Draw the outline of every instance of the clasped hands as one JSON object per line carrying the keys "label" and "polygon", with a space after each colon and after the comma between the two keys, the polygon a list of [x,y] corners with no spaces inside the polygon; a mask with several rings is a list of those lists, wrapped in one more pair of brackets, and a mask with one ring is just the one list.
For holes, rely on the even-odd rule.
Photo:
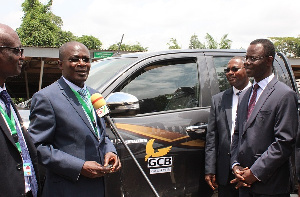
{"label": "clasped hands", "polygon": [[[90,178],[94,178],[101,177],[108,173],[112,173],[118,171],[121,167],[121,163],[118,156],[115,154],[111,152],[108,152],[105,156],[104,160],[104,164],[103,166],[95,161],[86,161],[83,166],[80,174],[86,177]],[[111,167],[108,167],[108,165],[111,165]]]}
{"label": "clasped hands", "polygon": [[242,166],[236,165],[233,168],[233,172],[236,178],[230,181],[231,184],[236,183],[238,184],[234,187],[237,189],[241,187],[251,187],[251,186],[254,182],[258,180],[253,174],[249,168],[247,167],[243,168]]}

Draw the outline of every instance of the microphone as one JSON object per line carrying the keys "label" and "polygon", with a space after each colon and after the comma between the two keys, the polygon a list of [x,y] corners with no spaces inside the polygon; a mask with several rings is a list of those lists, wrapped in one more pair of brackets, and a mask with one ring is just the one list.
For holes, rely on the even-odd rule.
{"label": "microphone", "polygon": [[97,115],[101,118],[102,117],[109,113],[109,110],[107,106],[106,107],[106,102],[101,94],[97,93],[96,93],[92,95],[91,96],[91,101],[93,106],[96,110]]}
{"label": "microphone", "polygon": [[103,117],[110,126],[113,133],[116,137],[117,138],[119,138],[122,143],[129,153],[132,158],[136,164],[138,168],[146,180],[156,197],[159,197],[158,193],[149,179],[145,173],[135,157],[132,152],[129,148],[127,144],[125,142],[123,138],[119,133],[116,127],[111,119],[108,114],[109,114],[109,109],[106,105],[106,102],[103,97],[100,93],[93,93],[95,94],[91,95],[91,101],[93,106],[96,110],[97,115],[101,118]]}

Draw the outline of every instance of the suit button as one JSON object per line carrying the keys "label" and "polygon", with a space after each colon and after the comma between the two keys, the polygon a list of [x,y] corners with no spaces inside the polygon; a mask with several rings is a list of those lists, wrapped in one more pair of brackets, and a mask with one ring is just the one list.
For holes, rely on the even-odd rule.
{"label": "suit button", "polygon": [[230,155],[230,153],[226,153],[229,155]]}
{"label": "suit button", "polygon": [[18,171],[22,170],[22,168],[21,164],[17,164],[17,167],[16,165],[17,170],[20,170]]}
{"label": "suit button", "polygon": [[240,153],[242,156],[244,154],[242,150]]}

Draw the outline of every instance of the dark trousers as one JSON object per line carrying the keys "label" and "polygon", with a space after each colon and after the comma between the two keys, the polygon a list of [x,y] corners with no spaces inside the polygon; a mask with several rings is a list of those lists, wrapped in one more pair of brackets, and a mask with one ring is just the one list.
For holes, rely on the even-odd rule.
{"label": "dark trousers", "polygon": [[239,191],[239,196],[242,197],[290,197],[290,194],[289,193],[285,194],[271,195],[260,194],[256,194],[250,191],[250,189],[246,188],[240,188]]}
{"label": "dark trousers", "polygon": [[235,190],[235,184],[231,184],[230,181],[235,178],[233,174],[231,173],[230,172],[228,183],[227,181],[227,185],[219,185],[218,188],[218,197],[239,197],[239,192],[236,188]]}

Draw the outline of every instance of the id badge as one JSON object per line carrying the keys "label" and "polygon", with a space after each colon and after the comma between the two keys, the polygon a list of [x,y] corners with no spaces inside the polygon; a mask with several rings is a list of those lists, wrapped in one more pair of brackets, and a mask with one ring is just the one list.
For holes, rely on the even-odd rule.
{"label": "id badge", "polygon": [[28,177],[33,175],[32,174],[31,163],[26,161],[23,162],[23,166],[24,176]]}

